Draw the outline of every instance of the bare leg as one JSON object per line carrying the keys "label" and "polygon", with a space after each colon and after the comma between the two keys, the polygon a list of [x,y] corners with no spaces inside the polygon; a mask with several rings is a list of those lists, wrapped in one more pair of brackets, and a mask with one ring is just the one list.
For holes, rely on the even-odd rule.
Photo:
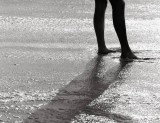
{"label": "bare leg", "polygon": [[122,51],[121,58],[137,59],[137,58],[132,52],[129,46],[126,32],[125,17],[125,4],[123,0],[110,0],[111,6],[112,4],[113,16],[113,21],[114,27],[118,36],[121,46]]}
{"label": "bare leg", "polygon": [[107,5],[107,0],[95,0],[95,6],[94,21],[94,27],[97,39],[98,47],[98,53],[101,54],[107,54],[114,51],[111,50],[108,50],[106,47],[105,43],[104,34],[105,22],[104,24],[105,20],[105,12]]}

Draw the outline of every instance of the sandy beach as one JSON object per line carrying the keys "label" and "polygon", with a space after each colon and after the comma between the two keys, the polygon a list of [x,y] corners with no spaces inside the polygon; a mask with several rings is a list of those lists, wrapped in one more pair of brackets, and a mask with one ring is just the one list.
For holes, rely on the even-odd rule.
{"label": "sandy beach", "polygon": [[[119,60],[120,52],[113,53],[106,56],[97,56],[97,48],[95,35],[92,22],[94,6],[94,1],[88,0],[79,0],[75,1],[65,0],[33,0],[0,0],[0,86],[0,122],[5,123],[19,123],[23,122],[28,123],[114,123],[159,123],[160,121],[160,70],[160,27],[160,9],[158,0],[148,0],[144,1],[138,0],[133,1],[126,0],[126,22],[129,42],[133,50],[138,57],[147,58],[149,60],[139,60],[127,63]],[[120,46],[112,25],[111,14],[111,7],[109,3],[106,15],[106,24],[105,37],[108,48],[114,49],[119,51]]]}

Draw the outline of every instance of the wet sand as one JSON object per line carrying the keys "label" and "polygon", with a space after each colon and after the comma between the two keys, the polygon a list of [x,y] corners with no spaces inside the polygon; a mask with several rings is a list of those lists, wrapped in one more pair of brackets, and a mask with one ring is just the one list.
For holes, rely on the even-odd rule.
{"label": "wet sand", "polygon": [[[26,123],[38,122],[47,123],[63,123],[96,122],[100,122],[98,123],[108,122],[145,123],[145,122],[154,123],[159,123],[159,96],[160,98],[159,89],[159,57],[148,60],[141,60],[128,63],[119,61],[120,52],[119,52],[105,56],[97,56],[95,46],[89,46],[79,45],[79,48],[74,49],[70,47],[77,47],[72,44],[68,44],[64,45],[54,44],[54,48],[42,48],[13,46],[9,45],[3,48],[2,46],[0,55],[1,59],[1,102],[1,121],[6,122],[21,122],[24,118]],[[159,51],[147,51],[135,50],[137,55],[145,57],[150,56],[153,54],[158,54]]]}
{"label": "wet sand", "polygon": [[[136,62],[129,62],[131,63],[124,62],[120,62],[116,59],[110,59],[110,57],[104,56],[95,56],[86,66],[86,68],[83,73],[74,78],[70,83],[60,90],[52,101],[40,109],[35,111],[34,113],[27,118],[26,123],[42,122],[52,123],[50,122],[62,123],[66,123],[93,122],[97,122],[101,123],[106,122],[115,123],[113,122],[134,123],[143,123],[147,122],[154,123],[159,123],[159,112],[158,107],[159,84],[158,80],[153,80],[153,75],[158,76],[158,73],[155,75],[156,71],[152,64]],[[155,71],[154,73],[153,68]]]}
{"label": "wet sand", "polygon": [[[58,123],[83,123],[87,122],[110,123],[158,123],[160,122],[160,100],[159,88],[160,90],[159,78],[160,58],[159,54],[160,50],[160,32],[159,25],[160,18],[158,0],[153,1],[147,0],[145,2],[137,0],[131,2],[127,0],[128,3],[126,17],[128,36],[130,45],[137,56],[150,59],[148,60],[140,60],[128,63],[119,61],[120,52],[103,56],[97,56],[97,52],[96,41],[92,21],[94,3],[90,0],[73,2],[62,0],[54,2],[51,0],[14,1],[8,0],[0,0],[0,49],[0,98],[0,122],[9,123],[18,123],[23,121],[27,123],[34,123],[38,122],[47,123],[53,122]],[[119,44],[112,25],[111,17],[110,4],[109,9],[106,15],[106,30],[105,35],[108,48],[119,49]]]}
{"label": "wet sand", "polygon": [[39,108],[43,105],[49,103],[49,101],[53,99],[58,92],[58,90],[66,85],[76,76],[82,72],[86,63],[90,56],[85,56],[83,51],[87,52],[87,50],[78,49],[72,50],[67,48],[47,49],[41,49],[43,48],[38,49],[13,47],[7,48],[3,47],[1,50],[1,64],[0,62],[1,68],[1,107],[1,121],[8,122],[14,122],[19,121],[27,117],[30,113]]}

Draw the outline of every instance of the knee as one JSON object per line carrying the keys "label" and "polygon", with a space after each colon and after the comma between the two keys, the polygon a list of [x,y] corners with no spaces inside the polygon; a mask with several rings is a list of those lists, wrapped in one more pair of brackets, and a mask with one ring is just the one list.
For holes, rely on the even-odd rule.
{"label": "knee", "polygon": [[110,0],[110,1],[112,5],[112,7],[117,7],[124,8],[125,6],[125,1],[123,0]]}
{"label": "knee", "polygon": [[95,8],[99,9],[100,10],[105,10],[107,6],[107,0],[95,0]]}
{"label": "knee", "polygon": [[125,1],[123,0],[118,0],[120,1],[119,5],[123,7],[125,6]]}

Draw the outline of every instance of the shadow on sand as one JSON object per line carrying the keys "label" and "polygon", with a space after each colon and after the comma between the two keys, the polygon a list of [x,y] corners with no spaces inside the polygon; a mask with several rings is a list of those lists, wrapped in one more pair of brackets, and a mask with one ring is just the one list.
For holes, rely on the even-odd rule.
{"label": "shadow on sand", "polygon": [[112,59],[108,59],[104,56],[97,56],[89,62],[86,66],[86,68],[84,72],[71,81],[68,85],[61,89],[54,99],[48,104],[40,109],[37,110],[26,119],[23,121],[26,123],[70,123],[75,116],[79,114],[82,111],[90,115],[103,116],[104,116],[115,121],[115,122],[122,123],[132,123],[133,121],[131,117],[104,111],[97,109],[98,110],[91,108],[93,107],[88,106],[92,101],[102,95],[104,91],[108,89],[109,85],[110,85],[120,79],[123,79],[123,76],[119,77],[120,72],[125,69],[129,69],[132,65],[132,63],[122,61],[118,62],[114,62]]}

